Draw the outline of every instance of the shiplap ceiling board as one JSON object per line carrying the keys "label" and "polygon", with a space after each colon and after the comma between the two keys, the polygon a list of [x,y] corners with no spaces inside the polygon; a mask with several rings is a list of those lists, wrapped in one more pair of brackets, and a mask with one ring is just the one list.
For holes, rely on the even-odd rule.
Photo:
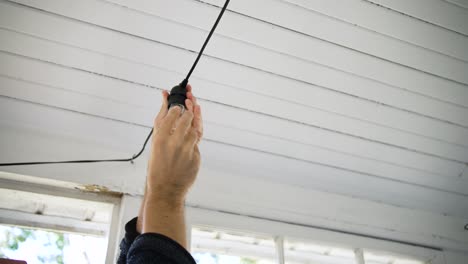
{"label": "shiplap ceiling board", "polygon": [[[372,1],[233,0],[192,78],[191,82],[204,110],[206,141],[203,145],[206,171],[225,170],[227,174],[250,176],[285,185],[339,194],[453,217],[459,219],[468,219],[468,46],[466,9],[445,1]],[[0,0],[0,119],[2,147],[0,162],[31,160],[92,158],[129,156],[139,148],[160,105],[159,93],[183,79],[223,3],[219,0],[84,0],[71,2],[56,0]],[[93,178],[100,177],[98,182],[118,191],[140,194],[143,189],[144,166],[132,169],[120,164],[110,174],[107,165],[93,166],[75,173],[66,173],[74,167],[68,164],[53,172],[51,168],[3,168],[8,171],[74,181],[93,183]],[[141,174],[137,181],[126,178],[126,173]]]}

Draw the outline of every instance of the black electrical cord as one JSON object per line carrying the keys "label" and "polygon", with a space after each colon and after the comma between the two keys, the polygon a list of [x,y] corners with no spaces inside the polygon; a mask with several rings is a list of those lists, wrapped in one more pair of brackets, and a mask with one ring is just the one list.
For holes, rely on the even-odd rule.
{"label": "black electrical cord", "polygon": [[[89,163],[112,162],[132,162],[142,154],[148,142],[151,137],[154,128],[152,128],[145,141],[141,149],[138,153],[134,155],[130,158],[118,159],[109,159],[87,160],[81,160],[59,161],[32,162],[24,162],[4,163],[0,163],[0,167],[5,166],[16,166],[35,165],[56,164],[79,163]],[[188,81],[207,45],[218,24],[226,9],[230,1],[231,0],[226,0],[226,1],[220,13],[204,43],[200,51],[199,52],[197,57],[185,79],[183,80],[181,84],[184,89],[188,83]]]}
{"label": "black electrical cord", "polygon": [[219,22],[224,13],[227,8],[228,4],[229,4],[230,0],[227,0],[224,5],[217,19],[205,41],[200,51],[199,52],[197,57],[189,72],[184,80],[184,81],[188,81],[197,64],[207,45]]}
{"label": "black electrical cord", "polygon": [[140,156],[143,152],[152,134],[153,130],[152,128],[151,131],[147,137],[145,141],[141,150],[136,154],[130,158],[123,159],[119,159],[97,160],[83,160],[61,161],[57,161],[35,162],[28,162],[8,163],[1,163],[0,166],[13,166],[34,165],[55,164],[77,163],[89,163],[110,162],[131,162]]}

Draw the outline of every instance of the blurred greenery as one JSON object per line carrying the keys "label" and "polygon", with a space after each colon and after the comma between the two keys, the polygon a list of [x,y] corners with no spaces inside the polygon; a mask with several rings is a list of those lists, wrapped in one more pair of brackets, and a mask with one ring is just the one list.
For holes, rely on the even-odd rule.
{"label": "blurred greenery", "polygon": [[2,236],[6,239],[0,241],[0,251],[3,255],[5,254],[1,251],[3,248],[7,248],[11,250],[16,250],[20,247],[19,246],[20,243],[25,241],[30,237],[34,238],[33,232],[30,230],[26,229],[18,228],[20,232],[17,234],[12,231],[14,230],[6,230],[4,236]]}
{"label": "blurred greenery", "polygon": [[240,263],[243,264],[256,264],[257,262],[257,260],[246,258],[241,258]]}
{"label": "blurred greenery", "polygon": [[25,228],[17,227],[13,227],[4,229],[4,233],[0,236],[0,257],[7,257],[5,250],[16,251],[29,239],[35,240],[36,238],[35,232],[42,232],[46,233],[47,237],[47,241],[43,246],[54,247],[48,250],[49,254],[37,256],[37,259],[42,263],[54,263],[63,264],[64,254],[64,247],[68,244],[68,240],[66,236],[62,233],[48,231],[34,230]]}

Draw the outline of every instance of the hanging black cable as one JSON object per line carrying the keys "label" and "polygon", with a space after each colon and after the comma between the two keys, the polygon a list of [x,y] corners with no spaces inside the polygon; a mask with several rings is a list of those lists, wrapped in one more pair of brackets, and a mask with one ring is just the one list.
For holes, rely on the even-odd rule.
{"label": "hanging black cable", "polygon": [[172,88],[168,101],[169,108],[176,105],[180,106],[185,108],[185,100],[187,99],[186,95],[187,91],[186,87],[189,79],[206,47],[219,22],[225,11],[229,3],[229,0],[227,0],[224,5],[218,17],[208,35],[196,59],[186,77],[180,84]]}
{"label": "hanging black cable", "polygon": [[35,165],[52,164],[56,164],[77,163],[89,163],[110,162],[131,162],[140,156],[143,152],[152,134],[153,130],[152,128],[151,131],[147,137],[145,141],[141,150],[136,154],[130,158],[123,159],[119,159],[97,160],[83,160],[61,161],[57,161],[35,162],[29,162],[7,163],[1,163],[0,166],[10,166],[31,165]]}
{"label": "hanging black cable", "polygon": [[[173,88],[170,95],[168,99],[169,103],[169,107],[176,105],[180,105],[185,107],[185,101],[187,92],[186,88],[188,81],[207,45],[218,24],[226,9],[230,1],[231,0],[226,0],[226,1],[218,17],[208,35],[192,66],[185,79],[178,85]],[[86,160],[55,161],[33,162],[24,162],[4,163],[0,163],[0,167],[5,166],[16,166],[35,165],[56,164],[79,163],[89,163],[112,162],[132,162],[136,159],[143,153],[148,142],[153,132],[153,127],[145,140],[141,150],[130,158],[116,159],[108,159]]]}
{"label": "hanging black cable", "polygon": [[217,19],[205,41],[200,51],[199,52],[197,57],[189,72],[184,80],[186,80],[188,81],[197,64],[207,45],[219,22],[225,11],[228,5],[230,0],[227,0],[224,5]]}

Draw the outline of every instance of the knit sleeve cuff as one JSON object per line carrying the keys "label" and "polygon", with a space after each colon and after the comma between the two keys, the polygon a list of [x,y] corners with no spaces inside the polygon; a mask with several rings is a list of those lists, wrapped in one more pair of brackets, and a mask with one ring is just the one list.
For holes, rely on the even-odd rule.
{"label": "knit sleeve cuff", "polygon": [[161,234],[153,233],[146,233],[137,237],[131,246],[127,256],[127,262],[130,263],[132,258],[139,258],[142,256],[157,258],[161,258],[169,260],[174,263],[189,264],[197,264],[193,258],[187,250],[178,243],[172,239],[168,237]]}

